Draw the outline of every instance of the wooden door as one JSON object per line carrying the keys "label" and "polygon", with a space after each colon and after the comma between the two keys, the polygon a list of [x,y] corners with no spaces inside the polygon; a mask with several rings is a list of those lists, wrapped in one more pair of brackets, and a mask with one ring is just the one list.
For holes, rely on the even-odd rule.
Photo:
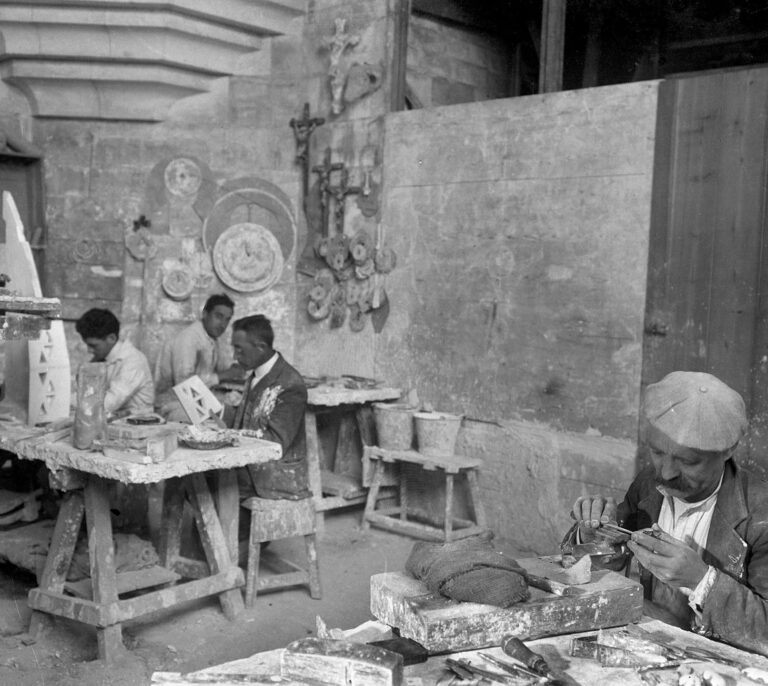
{"label": "wooden door", "polygon": [[743,394],[750,415],[751,431],[741,457],[768,472],[768,304],[768,277],[766,267],[766,172],[768,117],[768,67],[703,73],[665,80],[660,88],[655,160],[642,383],[646,386],[674,370],[709,371]]}

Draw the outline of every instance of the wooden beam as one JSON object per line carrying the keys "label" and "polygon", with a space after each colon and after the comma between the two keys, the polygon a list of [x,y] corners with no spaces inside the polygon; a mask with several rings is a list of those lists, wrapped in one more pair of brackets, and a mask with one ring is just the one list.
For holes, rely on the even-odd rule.
{"label": "wooden beam", "polygon": [[411,11],[411,0],[395,0],[392,19],[393,23],[393,40],[390,71],[391,82],[390,87],[390,111],[400,111],[405,109],[406,75],[407,64],[408,30]]}
{"label": "wooden beam", "polygon": [[539,93],[562,91],[566,12],[567,0],[543,0],[542,11],[542,22],[539,79]]}

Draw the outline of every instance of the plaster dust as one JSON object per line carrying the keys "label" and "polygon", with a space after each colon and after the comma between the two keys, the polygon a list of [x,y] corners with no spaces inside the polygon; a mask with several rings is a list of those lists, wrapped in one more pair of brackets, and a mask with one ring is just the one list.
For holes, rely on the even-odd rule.
{"label": "plaster dust", "polygon": [[[0,566],[0,686],[148,686],[153,671],[193,671],[267,650],[283,647],[294,640],[315,634],[316,616],[320,615],[329,627],[352,628],[372,618],[369,608],[369,586],[371,574],[402,569],[414,540],[376,529],[363,533],[359,527],[362,510],[358,508],[326,516],[326,533],[318,540],[323,598],[313,601],[302,587],[258,595],[253,609],[246,609],[236,621],[230,622],[223,616],[217,598],[195,601],[123,626],[124,643],[132,650],[112,667],[96,659],[96,642],[93,629],[58,619],[40,641],[26,645],[30,611],[26,604],[27,593],[34,585],[34,578],[10,566]],[[269,548],[298,562],[302,561],[303,543],[300,539],[273,542]]]}

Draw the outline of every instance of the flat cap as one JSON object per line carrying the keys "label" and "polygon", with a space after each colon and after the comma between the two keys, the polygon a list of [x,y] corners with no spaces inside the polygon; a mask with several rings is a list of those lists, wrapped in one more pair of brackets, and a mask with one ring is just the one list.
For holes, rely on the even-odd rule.
{"label": "flat cap", "polygon": [[659,447],[669,450],[684,447],[705,451],[718,452],[726,451],[736,445],[746,431],[747,421],[744,402],[740,394],[709,373],[677,371],[669,374],[660,381],[646,387],[643,402],[643,414],[646,425],[646,437]]}

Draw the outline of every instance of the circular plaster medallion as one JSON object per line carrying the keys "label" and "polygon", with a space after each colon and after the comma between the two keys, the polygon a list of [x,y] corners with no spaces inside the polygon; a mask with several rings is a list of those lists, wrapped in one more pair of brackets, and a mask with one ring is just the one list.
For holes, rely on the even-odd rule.
{"label": "circular plaster medallion", "polygon": [[182,197],[189,197],[195,195],[201,186],[202,180],[202,173],[200,167],[192,160],[188,158],[175,158],[166,167],[164,174],[164,178],[166,187],[171,194]]}
{"label": "circular plaster medallion", "polygon": [[154,257],[157,252],[157,245],[151,233],[145,227],[128,234],[125,239],[126,247],[133,257],[138,260],[146,260]]}
{"label": "circular plaster medallion", "polygon": [[268,184],[264,183],[259,187],[246,186],[240,187],[234,186],[218,199],[205,220],[202,233],[203,245],[206,250],[211,248],[228,227],[245,219],[268,228],[277,240],[282,252],[283,261],[288,261],[294,249],[298,230],[288,201],[278,189],[274,189]]}
{"label": "circular plaster medallion", "polygon": [[162,282],[162,287],[165,293],[173,300],[182,301],[190,297],[194,287],[194,280],[189,271],[181,268],[174,268],[169,270],[163,275]]}
{"label": "circular plaster medallion", "polygon": [[272,232],[259,224],[245,222],[231,225],[219,236],[213,248],[213,266],[220,280],[229,287],[239,292],[265,291],[276,283],[282,274],[283,266],[283,256],[280,244]]}

